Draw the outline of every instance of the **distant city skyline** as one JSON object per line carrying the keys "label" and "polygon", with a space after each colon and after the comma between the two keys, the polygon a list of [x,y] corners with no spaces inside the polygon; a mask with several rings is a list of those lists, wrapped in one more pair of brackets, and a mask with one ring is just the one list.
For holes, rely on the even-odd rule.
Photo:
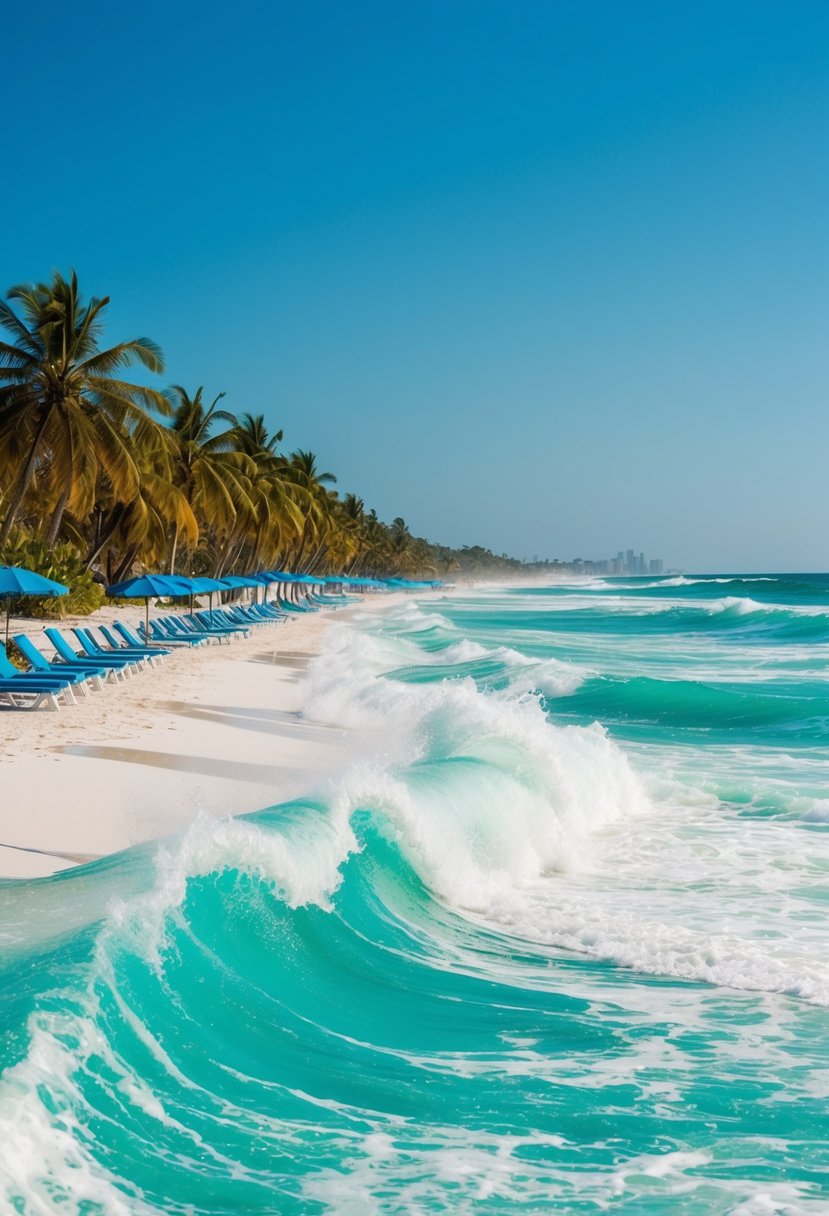
{"label": "distant city skyline", "polygon": [[626,550],[619,550],[616,557],[593,559],[577,557],[566,559],[557,558],[551,559],[540,559],[536,554],[531,561],[535,563],[552,562],[572,568],[574,573],[578,573],[617,576],[659,576],[666,572],[663,558],[647,558],[644,551],[637,552],[630,548]]}

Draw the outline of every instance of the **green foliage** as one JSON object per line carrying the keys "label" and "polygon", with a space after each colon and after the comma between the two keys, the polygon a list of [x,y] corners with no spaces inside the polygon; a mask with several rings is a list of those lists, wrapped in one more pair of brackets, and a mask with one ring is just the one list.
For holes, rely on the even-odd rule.
{"label": "green foliage", "polygon": [[134,457],[136,446],[151,437],[161,442],[162,431],[149,414],[168,414],[168,401],[155,389],[122,381],[115,374],[136,363],[156,374],[164,370],[163,356],[154,342],[146,338],[133,339],[104,350],[98,344],[108,297],[83,302],[74,271],[68,279],[56,271],[51,282],[16,286],[7,293],[19,311],[0,301],[0,324],[14,340],[0,343],[0,449],[7,449],[13,461],[13,478],[8,481],[11,492],[0,530],[0,545],[7,542],[14,524],[19,523],[26,499],[41,478],[48,493],[39,506],[50,521],[48,539],[55,542],[66,511],[85,517],[95,506],[98,481],[104,477],[113,490],[128,500],[137,496],[141,474]]}
{"label": "green foliage", "polygon": [[103,587],[95,581],[91,572],[87,570],[82,559],[72,545],[64,543],[49,547],[41,540],[21,530],[11,534],[8,541],[0,550],[0,565],[23,567],[70,587],[69,595],[42,598],[29,596],[12,600],[12,615],[51,619],[90,614],[100,607],[105,598]]}
{"label": "green foliage", "polygon": [[118,583],[140,570],[222,575],[279,567],[298,572],[425,578],[519,573],[532,567],[477,546],[452,549],[415,536],[401,516],[386,524],[353,493],[341,496],[334,473],[321,471],[313,451],[281,452],[282,431],[269,432],[265,414],[238,414],[219,408],[224,392],[210,398],[200,386],[192,395],[181,385],[162,390],[121,380],[122,371],[137,364],[154,375],[164,372],[161,350],[147,337],[101,346],[108,296],[83,300],[75,273],[55,273],[51,280],[12,288],[0,305],[0,560],[33,568],[72,587],[69,597],[21,600],[14,608],[22,614],[55,617],[93,612],[105,599],[92,571],[106,584]]}

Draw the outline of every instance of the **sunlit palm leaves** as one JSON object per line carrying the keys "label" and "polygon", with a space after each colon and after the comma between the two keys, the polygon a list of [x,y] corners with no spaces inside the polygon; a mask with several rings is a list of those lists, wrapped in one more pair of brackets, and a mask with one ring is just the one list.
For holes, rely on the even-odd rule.
{"label": "sunlit palm leaves", "polygon": [[14,287],[8,294],[19,310],[4,302],[0,307],[0,322],[13,341],[0,341],[0,456],[5,454],[15,470],[7,488],[7,503],[0,535],[0,543],[4,543],[35,480],[39,483],[39,501],[53,509],[47,542],[56,539],[66,509],[78,515],[92,509],[98,474],[103,473],[114,488],[124,496],[137,492],[139,476],[132,449],[158,427],[150,412],[168,413],[167,401],[157,390],[116,379],[113,373],[137,363],[156,373],[163,371],[163,357],[155,343],[142,337],[105,350],[98,349],[107,297],[82,302],[75,273],[67,280],[57,272],[51,283]]}
{"label": "sunlit palm leaves", "polygon": [[289,456],[281,452],[282,431],[271,431],[264,415],[220,409],[224,393],[207,402],[201,386],[192,395],[178,384],[165,391],[123,379],[124,370],[135,365],[156,376],[165,368],[160,349],[148,338],[136,338],[107,348],[101,343],[108,297],[82,300],[74,272],[68,279],[57,273],[50,282],[12,288],[0,310],[0,412],[0,545],[6,543],[13,528],[35,535],[48,547],[59,538],[72,544],[86,565],[110,583],[141,567],[220,574],[281,565],[299,571],[385,574],[425,572],[433,568],[434,548],[413,537],[402,518],[387,526],[352,493],[339,498],[333,473],[319,470],[314,452],[299,449]]}

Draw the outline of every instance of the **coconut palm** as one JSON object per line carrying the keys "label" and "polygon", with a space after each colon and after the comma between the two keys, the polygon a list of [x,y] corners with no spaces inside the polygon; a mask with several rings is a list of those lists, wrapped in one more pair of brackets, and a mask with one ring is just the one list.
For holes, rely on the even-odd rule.
{"label": "coconut palm", "polygon": [[277,451],[284,433],[280,430],[270,433],[263,415],[243,414],[239,417],[225,410],[216,410],[212,418],[229,423],[226,438],[253,463],[239,477],[248,501],[237,506],[236,519],[215,547],[210,565],[218,578],[243,557],[252,568],[273,564],[279,553],[301,533],[305,517],[302,504],[308,496],[289,474],[287,462]]}
{"label": "coconut palm", "polygon": [[126,497],[135,492],[140,479],[132,451],[157,425],[150,413],[165,414],[170,411],[164,396],[154,389],[117,379],[116,372],[137,363],[157,374],[165,365],[159,347],[148,338],[136,338],[102,350],[99,345],[108,297],[82,302],[75,272],[67,279],[55,272],[52,282],[13,287],[7,298],[19,304],[19,312],[0,300],[0,324],[12,341],[0,341],[0,450],[14,463],[0,539],[4,544],[35,479],[40,478],[42,496],[51,504],[52,516],[45,543],[54,543],[67,507],[80,516],[91,510],[99,473],[103,473],[116,491]]}
{"label": "coconut palm", "polygon": [[248,413],[237,416],[227,411],[216,411],[215,417],[229,423],[233,437],[241,450],[254,457],[266,454],[276,457],[278,445],[282,440],[284,433],[280,430],[270,434],[263,414],[255,415]]}
{"label": "coconut palm", "polygon": [[[226,420],[228,416],[217,408],[225,393],[218,394],[209,405],[205,405],[203,385],[191,397],[182,386],[174,385],[168,392],[168,398],[173,406],[172,432],[174,443],[172,480],[182,492],[197,519],[216,534],[225,534],[232,526],[239,510],[250,511],[253,507],[244,482],[255,474],[256,466],[252,458],[238,449],[234,426],[218,434],[211,434],[215,420]],[[174,573],[180,534],[179,526],[173,526],[169,568]]]}
{"label": "coconut palm", "polygon": [[95,508],[89,518],[82,542],[86,550],[86,564],[90,567],[97,564],[105,565],[108,583],[121,581],[139,557],[144,567],[159,568],[166,562],[169,534],[173,528],[188,546],[196,546],[199,534],[198,523],[184,494],[172,481],[174,474],[171,444],[140,444],[135,454],[140,480],[137,493],[127,500],[118,497],[103,478],[97,492]]}
{"label": "coconut palm", "polygon": [[285,558],[297,569],[312,569],[324,550],[326,534],[329,526],[332,503],[336,499],[329,494],[326,487],[337,482],[335,475],[329,472],[320,472],[317,468],[315,454],[308,450],[298,450],[292,454],[285,470],[286,477],[301,493],[301,502],[306,518],[300,536]]}

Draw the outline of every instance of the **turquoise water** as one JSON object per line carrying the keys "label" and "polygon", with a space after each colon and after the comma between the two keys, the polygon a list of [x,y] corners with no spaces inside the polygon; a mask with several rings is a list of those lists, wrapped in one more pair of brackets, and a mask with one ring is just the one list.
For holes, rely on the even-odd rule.
{"label": "turquoise water", "polygon": [[336,624],[307,678],[307,716],[351,728],[349,765],[309,799],[229,822],[197,822],[184,838],[134,850],[44,881],[0,885],[0,1212],[182,1214],[622,1212],[765,1216],[829,1211],[829,678],[829,576],[745,577],[637,580],[476,591]]}

